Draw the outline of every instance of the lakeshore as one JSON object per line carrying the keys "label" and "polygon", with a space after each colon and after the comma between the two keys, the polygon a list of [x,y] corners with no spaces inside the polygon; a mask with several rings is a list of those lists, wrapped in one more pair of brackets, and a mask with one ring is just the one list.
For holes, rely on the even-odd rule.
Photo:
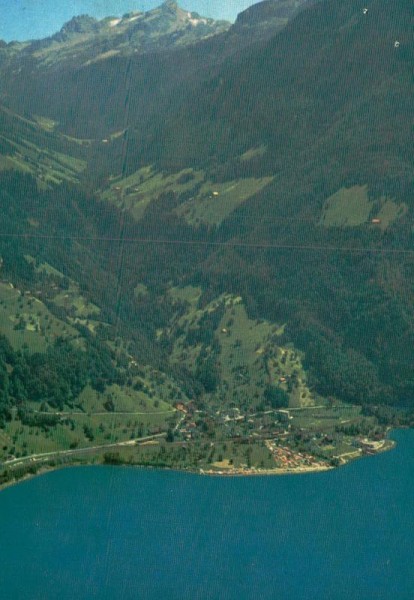
{"label": "lakeshore", "polygon": [[[338,462],[335,466],[323,461],[317,461],[313,457],[299,453],[295,454],[287,448],[275,446],[273,442],[269,440],[265,444],[273,453],[275,457],[283,457],[283,467],[277,466],[270,468],[263,468],[245,465],[236,467],[226,460],[213,464],[211,468],[196,468],[186,467],[182,468],[142,464],[136,463],[119,461],[118,465],[150,470],[161,470],[190,473],[206,476],[221,477],[240,477],[298,475],[331,471],[339,468],[360,458],[375,455],[395,448],[396,442],[388,437],[380,442],[367,442],[369,450],[359,448],[354,452],[344,454],[338,458]],[[46,455],[29,456],[18,460],[9,461],[2,466],[9,467],[10,479],[0,482],[0,491],[17,484],[34,478],[49,472],[80,466],[93,466],[108,464],[108,456],[102,455],[104,450],[130,447],[138,443],[145,446],[157,440],[147,440],[132,441],[100,447],[80,449],[73,451],[50,453]]]}
{"label": "lakeshore", "polygon": [[56,470],[6,490],[0,496],[2,591],[5,597],[38,600],[43,597],[54,598],[58,589],[60,600],[91,600],[91,590],[101,600],[168,597],[174,600],[208,599],[215,596],[228,600],[254,598],[290,600],[306,595],[307,599],[328,598],[343,600],[366,598],[410,600],[413,583],[411,543],[414,529],[413,512],[407,509],[414,501],[413,471],[414,430],[396,430],[390,435],[397,443],[395,452],[384,452],[365,460],[352,460],[346,468],[336,468],[304,477],[196,476],[192,473],[146,468],[84,467]]}

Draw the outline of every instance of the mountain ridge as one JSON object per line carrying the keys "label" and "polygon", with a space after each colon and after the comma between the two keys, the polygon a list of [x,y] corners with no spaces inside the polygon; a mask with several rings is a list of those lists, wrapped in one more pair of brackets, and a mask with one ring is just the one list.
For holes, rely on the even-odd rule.
{"label": "mountain ridge", "polygon": [[3,56],[6,60],[12,48],[11,58],[16,57],[16,53],[23,58],[33,58],[37,67],[49,68],[56,63],[76,66],[80,64],[118,54],[127,56],[131,54],[158,51],[163,47],[167,50],[177,46],[191,44],[226,31],[232,25],[225,21],[216,21],[182,9],[174,2],[168,0],[158,7],[148,11],[127,13],[122,17],[108,17],[98,20],[88,15],[76,16],[62,26],[58,32],[47,38],[25,42],[13,42],[3,47]]}

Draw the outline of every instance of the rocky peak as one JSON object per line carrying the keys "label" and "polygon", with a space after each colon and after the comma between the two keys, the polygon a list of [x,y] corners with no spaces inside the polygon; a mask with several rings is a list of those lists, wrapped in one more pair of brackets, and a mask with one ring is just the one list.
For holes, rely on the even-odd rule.
{"label": "rocky peak", "polygon": [[146,12],[128,12],[121,17],[109,16],[101,20],[85,15],[76,16],[62,26],[60,31],[48,38],[20,44],[21,57],[35,56],[36,63],[47,68],[60,64],[75,65],[86,65],[115,56],[166,50],[191,44],[228,30],[232,24],[225,21],[216,21],[182,9],[174,0],[166,0],[163,4]]}
{"label": "rocky peak", "polygon": [[178,4],[178,3],[173,0],[165,0],[165,1],[161,6],[160,8],[165,11],[174,12],[178,12],[179,9]]}
{"label": "rocky peak", "polygon": [[64,24],[60,31],[60,33],[64,34],[69,33],[92,33],[96,28],[98,23],[97,19],[85,14],[86,15],[75,16],[69,21]]}

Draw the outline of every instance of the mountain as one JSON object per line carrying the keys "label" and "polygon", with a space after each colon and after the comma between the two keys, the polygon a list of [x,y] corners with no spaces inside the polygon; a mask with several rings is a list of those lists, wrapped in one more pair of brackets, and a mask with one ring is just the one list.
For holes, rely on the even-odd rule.
{"label": "mountain", "polygon": [[[76,17],[53,39],[2,48],[0,132],[2,141],[1,199],[5,230],[14,234],[1,237],[4,331],[21,331],[16,348],[4,350],[4,415],[18,408],[22,369],[34,369],[30,357],[17,370],[23,346],[37,322],[41,340],[31,343],[29,357],[38,344],[50,364],[56,361],[54,339],[42,320],[57,319],[55,331],[67,330],[71,345],[92,351],[97,366],[89,380],[66,347],[76,378],[68,380],[72,409],[98,414],[114,406],[130,407],[141,401],[154,413],[155,393],[168,405],[162,417],[162,431],[181,440],[251,440],[284,431],[290,444],[334,462],[346,446],[351,453],[360,435],[381,436],[387,423],[410,423],[414,390],[413,248],[412,243],[414,163],[413,154],[412,3],[406,0],[395,3],[373,0],[364,8],[359,1],[263,2],[242,13],[233,26],[189,43],[171,43],[171,27],[193,32],[187,19],[199,19],[170,3],[141,16],[127,15],[117,23]],[[132,42],[123,46],[121,28],[131,31],[142,22],[148,35],[137,53]],[[33,308],[36,291],[45,307],[38,316]],[[132,424],[121,423],[117,435],[130,436]],[[93,432],[101,441],[108,433],[102,422]],[[285,409],[298,409],[288,428]],[[172,452],[166,464],[185,460]],[[206,441],[200,460],[209,463]],[[47,382],[42,379],[36,389],[37,399]],[[8,305],[10,289],[18,289]],[[54,408],[50,394],[45,405]]]}
{"label": "mountain", "polygon": [[[204,70],[214,69],[230,56],[234,56],[244,47],[262,43],[286,25],[307,2],[302,0],[273,0],[255,5],[240,15],[235,24],[205,18],[179,8],[176,3],[169,0],[156,9],[144,13],[132,12],[120,18],[106,18],[99,21],[86,15],[75,17],[63,26],[61,31],[46,39],[22,43],[11,42],[0,49],[1,97],[8,106],[26,114],[54,115],[53,119],[61,129],[82,138],[93,137],[106,137],[108,130],[100,126],[98,132],[97,123],[86,115],[95,108],[83,94],[87,80],[94,82],[91,101],[99,97],[107,105],[98,107],[104,120],[108,122],[110,128],[118,128],[124,119],[118,107],[123,102],[125,69],[132,69],[135,75],[130,80],[132,85],[138,85],[139,89],[133,88],[133,94],[142,105],[137,110],[144,110],[150,96],[168,97],[171,93],[171,87],[180,88],[184,81],[191,86],[193,78],[204,78]],[[85,116],[80,127],[81,118],[72,119],[73,108],[67,104],[79,101],[84,108],[78,113]],[[80,95],[67,94],[67,85],[79,88]],[[109,78],[108,94],[101,92],[105,77]],[[28,86],[31,90],[30,99],[24,92]]]}
{"label": "mountain", "polygon": [[166,0],[161,6],[147,12],[129,12],[121,18],[109,17],[99,21],[87,15],[76,16],[64,25],[59,32],[48,38],[25,43],[12,43],[3,49],[3,61],[11,60],[10,68],[16,68],[15,58],[19,62],[31,59],[38,69],[56,66],[60,69],[64,66],[80,67],[115,56],[127,56],[165,50],[188,45],[225,31],[230,27],[230,23],[202,17],[196,13],[184,11],[173,0]]}

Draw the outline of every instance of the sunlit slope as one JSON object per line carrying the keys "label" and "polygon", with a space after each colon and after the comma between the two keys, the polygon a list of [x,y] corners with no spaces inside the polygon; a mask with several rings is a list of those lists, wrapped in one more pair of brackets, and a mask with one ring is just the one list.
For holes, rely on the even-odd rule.
{"label": "sunlit slope", "polygon": [[121,209],[126,210],[137,220],[142,219],[146,212],[151,213],[152,209],[151,204],[161,198],[171,194],[172,208],[175,214],[185,220],[188,224],[196,227],[201,224],[208,225],[220,225],[237,207],[256,194],[272,181],[273,177],[251,178],[241,178],[233,181],[215,182],[209,179],[207,174],[203,170],[184,169],[176,173],[163,173],[151,167],[145,167],[125,178],[119,176],[111,179],[107,188],[100,192],[100,197],[104,200],[112,202]]}
{"label": "sunlit slope", "polygon": [[201,381],[209,396],[209,403],[221,410],[232,408],[253,412],[264,408],[301,407],[315,404],[317,396],[308,388],[307,377],[302,364],[302,355],[290,343],[286,348],[285,326],[263,320],[254,320],[248,317],[242,297],[225,293],[203,306],[201,302],[202,288],[187,286],[182,288],[172,288],[169,293],[173,301],[186,308],[167,328],[158,330],[159,341],[164,337],[173,341],[170,363],[183,365]]}
{"label": "sunlit slope", "polygon": [[58,184],[64,181],[77,182],[87,166],[82,151],[78,144],[71,143],[63,137],[53,133],[54,122],[43,119],[29,119],[15,113],[0,104],[0,170],[12,169],[33,175],[41,185],[46,186],[53,184]]}

